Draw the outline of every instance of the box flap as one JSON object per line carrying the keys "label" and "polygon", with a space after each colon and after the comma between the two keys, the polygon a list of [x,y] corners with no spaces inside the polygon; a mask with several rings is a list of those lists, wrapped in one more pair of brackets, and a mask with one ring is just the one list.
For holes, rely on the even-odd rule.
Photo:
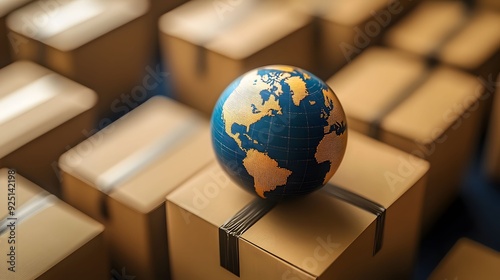
{"label": "box flap", "polygon": [[439,264],[429,278],[430,280],[447,279],[497,279],[500,274],[500,253],[493,250],[481,244],[466,238],[463,238],[458,241]]}
{"label": "box flap", "polygon": [[[349,129],[349,137],[346,154],[338,170],[329,182],[332,183],[380,204],[387,209],[419,180],[426,174],[430,166],[428,162],[400,150],[391,146]],[[363,177],[358,175],[363,173]],[[394,180],[397,176],[399,180]],[[358,160],[363,157],[362,161]]]}
{"label": "box flap", "polygon": [[224,5],[224,3],[205,1],[191,1],[162,16],[159,21],[160,31],[168,35],[176,37],[234,59],[243,59],[257,52],[308,24],[312,18],[304,14],[298,12],[288,5],[275,1],[240,1],[233,5],[225,2],[227,6],[217,6],[217,4]]}
{"label": "box flap", "polygon": [[300,11],[309,13],[311,14],[340,25],[352,27],[356,26],[371,18],[375,12],[383,9],[388,5],[390,1],[384,0],[374,0],[370,1],[360,0],[338,0],[334,1],[316,0],[309,1],[297,0],[293,2]]}
{"label": "box flap", "polygon": [[486,10],[477,10],[467,23],[467,25],[440,50],[438,56],[441,61],[466,69],[473,70],[477,69],[497,53],[500,47],[500,13]]}
{"label": "box flap", "polygon": [[[241,236],[242,240],[250,243],[309,274],[319,276],[357,239],[366,232],[370,242],[374,247],[376,215],[320,190],[304,197],[281,202],[261,218]],[[410,155],[353,131],[349,131],[349,143],[343,162],[329,184],[337,185],[388,208],[424,176],[430,166],[426,161],[419,159],[409,159]],[[231,218],[239,211],[257,198],[234,184],[219,166],[215,163],[200,172],[167,197],[168,201],[199,217],[218,228]],[[309,266],[308,257],[313,258],[320,254],[317,250],[321,250],[321,261],[317,261],[315,266]],[[390,180],[396,176],[403,178],[395,183]],[[366,254],[371,255],[372,251],[367,249]],[[328,185],[323,188],[332,187]]]}
{"label": "box flap", "polygon": [[[312,275],[319,276],[375,221],[376,216],[355,206],[319,191],[303,198],[279,204],[242,235],[242,239],[246,240],[252,244],[273,255]],[[309,257],[314,257],[315,249],[321,245],[325,246],[321,259],[314,267],[307,262]],[[372,252],[367,250],[368,255]]]}
{"label": "box flap", "polygon": [[4,1],[0,1],[0,18],[6,15],[15,9],[33,0],[2,0]]}
{"label": "box flap", "polygon": [[102,35],[127,23],[145,14],[149,7],[149,1],[141,0],[110,0],[106,1],[94,0],[59,0],[53,2],[49,9],[37,2],[28,5],[12,13],[7,19],[7,24],[10,29],[27,37],[32,38],[59,50],[64,51],[69,51],[77,48],[97,38]]}
{"label": "box flap", "polygon": [[15,201],[16,207],[21,207],[28,201],[45,191],[30,181],[16,173],[14,174],[15,178],[14,193],[10,192],[10,196],[8,189],[13,186],[8,186],[9,168],[2,168],[0,171],[0,181],[3,186],[0,190],[0,197],[2,197],[1,205],[6,207],[0,207],[0,219],[5,219],[8,213],[8,209],[7,205],[8,197],[15,196]]}
{"label": "box flap", "polygon": [[189,137],[183,141],[183,146],[175,148],[163,155],[162,158],[154,162],[149,167],[138,173],[120,186],[118,191],[112,192],[110,196],[134,207],[134,208],[143,213],[147,213],[165,201],[165,196],[187,179],[194,175],[196,172],[215,159],[211,145],[211,134],[209,124],[202,124],[197,130],[196,134]]}
{"label": "box flap", "polygon": [[[451,34],[467,20],[467,9],[462,1],[427,1],[416,7],[414,11],[408,15],[399,23],[388,31],[384,40],[388,45],[422,55],[429,55],[441,44],[443,39],[447,38]],[[471,41],[472,45],[478,42]]]}
{"label": "box flap", "polygon": [[[25,207],[29,206],[26,201],[33,201],[33,194],[40,194],[44,193],[51,198],[46,207],[32,214],[16,221],[16,277],[24,279],[34,279],[55,265],[102,232],[105,228],[100,224],[56,198],[18,174],[16,174],[16,199],[18,203],[15,211],[20,212]],[[7,270],[8,262],[2,261],[1,267],[0,278],[7,279],[7,274],[11,272]],[[0,234],[0,242],[6,245],[9,234]],[[7,169],[0,169],[0,180],[4,181]],[[2,200],[0,212],[7,208]]]}
{"label": "box flap", "polygon": [[393,103],[404,90],[426,72],[425,61],[415,56],[394,50],[376,47],[373,47],[368,49],[338,72],[327,81],[328,85],[331,87],[338,97],[349,119],[352,118],[362,121],[366,123],[370,123],[378,119],[385,109],[391,107]]}
{"label": "box flap", "polygon": [[22,61],[11,64],[0,70],[0,113],[0,130],[5,133],[0,139],[0,158],[5,156],[39,136],[91,108],[97,102],[97,97],[94,91],[42,67],[28,61]]}
{"label": "box flap", "polygon": [[422,83],[417,89],[396,108],[385,117],[380,126],[386,131],[395,132],[409,139],[417,142],[426,144],[431,143],[437,139],[458,119],[476,102],[483,92],[483,88],[478,79],[472,75],[445,66],[441,66],[434,69],[430,74],[429,78]]}
{"label": "box flap", "polygon": [[182,187],[178,188],[167,196],[167,200],[196,215],[218,228],[228,220],[236,213],[256,198],[256,196],[237,185],[229,178],[217,162],[213,162],[190,179],[183,184]]}
{"label": "box flap", "polygon": [[158,96],[152,98],[118,120],[81,143],[61,156],[59,164],[62,170],[141,211],[149,211],[163,201],[166,195],[170,191],[194,172],[213,158],[210,142],[209,126],[208,122],[192,110],[168,98]]}
{"label": "box flap", "polygon": [[[278,205],[243,234],[243,238],[275,256],[286,257],[285,261],[314,275],[320,276],[329,266],[337,258],[376,220],[375,215],[329,195],[322,191],[318,191],[306,197]],[[425,175],[429,167],[428,162],[418,159],[410,159],[410,155],[387,145],[353,131],[349,131],[349,140],[345,156],[338,170],[329,183],[343,188],[366,198],[388,208]],[[309,255],[314,257],[315,249],[321,245],[327,253],[323,255],[321,261],[317,261],[317,266],[309,267],[306,259]],[[395,184],[391,179],[397,176],[404,178]]]}

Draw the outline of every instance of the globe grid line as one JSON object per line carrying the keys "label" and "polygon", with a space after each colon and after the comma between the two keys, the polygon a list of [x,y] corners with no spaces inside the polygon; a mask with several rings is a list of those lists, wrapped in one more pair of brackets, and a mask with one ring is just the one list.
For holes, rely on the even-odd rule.
{"label": "globe grid line", "polygon": [[[310,160],[309,160],[305,162],[305,171],[303,172],[303,176],[302,178],[300,187],[297,189],[301,190],[305,182],[305,178],[309,167],[309,164]],[[309,129],[306,129],[307,135],[308,136],[306,140],[307,140],[308,145],[306,146],[309,147],[310,145],[310,136]],[[309,122],[308,114],[305,114],[306,121],[307,125],[308,128]],[[306,109],[304,103],[302,103],[300,104],[304,107],[304,111],[308,110]],[[316,149],[317,151],[317,146]]]}
{"label": "globe grid line", "polygon": [[[214,112],[213,120],[217,126],[213,131],[214,142],[218,145],[217,158],[222,165],[234,164],[240,168],[225,167],[232,177],[248,190],[255,192],[263,198],[275,198],[307,194],[323,186],[334,173],[344,153],[347,135],[343,136],[345,116],[334,92],[320,79],[306,71],[294,67],[285,69],[280,66],[270,66],[256,69],[248,72],[237,79],[223,92]],[[338,124],[338,130],[333,124]],[[313,165],[319,167],[311,169]]]}
{"label": "globe grid line", "polygon": [[[287,127],[288,125],[287,129],[288,133],[286,134],[288,135],[287,142],[287,150],[289,150],[290,146],[290,132],[291,130],[289,126],[290,122],[288,122]],[[289,119],[291,119],[290,116],[291,108],[291,104],[289,101],[288,106],[288,115]],[[289,153],[286,153],[286,160],[285,160],[287,167],[289,164]],[[286,194],[286,184],[285,184],[283,193],[284,191]],[[287,179],[288,181],[288,178]]]}

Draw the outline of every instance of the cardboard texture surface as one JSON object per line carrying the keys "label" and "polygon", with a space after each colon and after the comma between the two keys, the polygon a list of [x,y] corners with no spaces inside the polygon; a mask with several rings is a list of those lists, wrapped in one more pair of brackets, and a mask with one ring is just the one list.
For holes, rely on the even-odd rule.
{"label": "cardboard texture surface", "polygon": [[[123,101],[122,93],[131,95],[135,87],[143,84],[143,79],[147,73],[147,67],[151,61],[154,48],[153,30],[150,28],[152,19],[146,15],[149,8],[149,2],[145,0],[133,1],[128,0],[124,1],[118,0],[105,1],[93,0],[89,1],[75,0],[60,0],[50,2],[50,7],[46,7],[36,2],[28,5],[10,14],[7,19],[7,27],[16,44],[11,47],[18,49],[14,54],[15,59],[28,59],[36,62],[63,75],[95,90],[99,96],[98,111],[100,118],[106,117],[120,112],[118,107]],[[135,89],[134,96],[135,101],[145,101],[146,96],[139,89]]]}
{"label": "cardboard texture surface", "polygon": [[59,163],[62,170],[64,198],[74,206],[106,226],[105,236],[107,240],[114,267],[119,271],[122,267],[126,267],[128,273],[142,279],[165,279],[168,275],[165,218],[165,198],[167,194],[213,159],[213,154],[210,144],[209,124],[192,110],[165,97],[154,97],[145,103],[66,153],[60,158]]}
{"label": "cardboard texture surface", "polygon": [[427,67],[424,60],[417,56],[396,50],[375,47],[367,50],[355,60],[332,77],[327,82],[337,95],[347,115],[348,123],[351,128],[371,136],[411,154],[428,160],[431,164],[428,186],[426,191],[423,222],[425,231],[450,204],[458,193],[459,182],[478,139],[479,132],[487,103],[482,100],[484,89],[480,82],[474,76],[446,66]]}
{"label": "cardboard texture surface", "polygon": [[500,34],[497,29],[500,24],[500,12],[488,8],[471,10],[461,1],[427,1],[421,4],[400,23],[387,32],[384,42],[389,46],[436,59],[441,62],[458,67],[484,77],[490,75],[497,76],[500,69]]}
{"label": "cardboard texture surface", "polygon": [[[332,279],[336,277],[340,279],[372,279],[409,278],[417,246],[425,180],[428,163],[350,130],[348,147],[342,164],[325,189],[335,185],[380,204],[387,209],[382,249],[373,256],[376,222],[376,215],[328,194],[324,189],[304,197],[280,203],[248,229],[239,239],[240,279]],[[242,208],[256,198],[233,183],[217,164],[213,163],[181,186],[167,197],[167,227],[173,279],[239,279],[235,275],[220,266],[218,228]],[[190,269],[194,265],[198,269]]]}
{"label": "cardboard texture surface", "polygon": [[500,81],[500,74],[497,78],[497,90],[496,95],[489,97],[493,99],[493,108],[492,108],[489,126],[487,134],[486,146],[484,154],[485,157],[484,162],[487,174],[489,177],[497,182],[500,182],[500,87],[498,86]]}
{"label": "cardboard texture surface", "polygon": [[274,64],[288,64],[307,69],[312,69],[313,41],[313,31],[310,17],[296,11],[291,7],[272,1],[242,1],[230,11],[216,9],[211,1],[191,1],[166,14],[160,18],[159,24],[164,65],[171,70],[171,76],[176,98],[209,116],[219,96],[229,83],[242,74],[256,67]]}
{"label": "cardboard texture surface", "polygon": [[378,43],[385,30],[397,21],[403,15],[412,9],[418,1],[396,1],[378,0],[374,1],[352,0],[331,1],[321,0],[306,1],[296,0],[293,2],[298,11],[315,17],[315,57],[317,70],[317,75],[322,78],[326,79],[346,64],[352,60],[366,48],[374,44]]}
{"label": "cardboard texture surface", "polygon": [[11,35],[7,32],[6,21],[6,16],[11,12],[25,4],[33,0],[5,0],[0,3],[0,64],[0,68],[5,66],[11,63],[12,59],[10,47],[12,40]]}
{"label": "cardboard texture surface", "polygon": [[489,248],[466,238],[462,238],[457,242],[440,263],[430,276],[428,280],[453,279],[458,279],[469,280],[477,279],[492,280],[497,279],[500,274],[500,253],[496,252]]}
{"label": "cardboard texture surface", "polygon": [[31,62],[21,61],[12,64],[0,70],[0,97],[2,101],[0,107],[0,128],[4,133],[0,139],[0,167],[8,166],[16,169],[25,176],[56,195],[60,195],[60,183],[58,178],[57,161],[58,157],[68,149],[85,139],[85,133],[91,131],[95,118],[93,108],[97,98],[95,92],[90,89]]}
{"label": "cardboard texture surface", "polygon": [[[45,191],[16,173],[14,178],[15,183],[14,194],[5,187],[0,190],[2,198],[15,197],[15,208],[13,217],[7,210],[7,198],[1,201],[0,218],[16,217],[14,235],[11,227],[0,234],[1,250],[0,279],[109,279],[108,261],[104,247],[103,226]],[[11,253],[11,246],[15,246],[15,260],[14,264],[15,273],[7,269],[13,265],[7,261],[13,260],[6,254]],[[9,169],[3,167],[0,171],[0,179],[3,183],[8,181]],[[8,240],[15,240],[15,242],[8,243]]]}

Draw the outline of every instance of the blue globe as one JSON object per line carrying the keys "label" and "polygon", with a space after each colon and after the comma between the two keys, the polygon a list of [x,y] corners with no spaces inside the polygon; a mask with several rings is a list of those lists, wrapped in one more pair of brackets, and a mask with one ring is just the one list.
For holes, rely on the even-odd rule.
{"label": "blue globe", "polygon": [[347,142],[346,118],[341,105],[335,94],[323,81],[307,71],[295,67],[280,65],[274,65],[255,69],[246,73],[235,80],[224,90],[215,106],[211,120],[212,142],[218,162],[236,183],[263,198],[276,199],[304,195],[314,191],[325,185],[336,171],[343,157]]}

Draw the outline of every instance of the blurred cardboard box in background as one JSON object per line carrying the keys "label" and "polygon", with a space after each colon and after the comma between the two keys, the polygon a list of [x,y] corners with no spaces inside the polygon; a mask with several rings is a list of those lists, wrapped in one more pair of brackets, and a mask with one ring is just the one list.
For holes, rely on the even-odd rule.
{"label": "blurred cardboard box in background", "polygon": [[500,253],[496,252],[489,248],[466,238],[463,238],[458,241],[439,264],[429,277],[429,280],[456,279],[471,279],[492,280],[496,280],[500,274]]}
{"label": "blurred cardboard box in background", "polygon": [[209,123],[192,110],[165,97],[154,97],[115,122],[62,155],[59,161],[63,180],[63,197],[67,202],[103,224],[107,228],[104,234],[107,241],[113,267],[119,271],[122,267],[126,267],[129,274],[141,279],[166,279],[169,273],[168,264],[165,213],[165,196],[183,182],[194,174],[214,158],[210,142]]}
{"label": "blurred cardboard box in background", "polygon": [[310,1],[294,0],[293,4],[299,12],[310,15],[315,18],[314,23],[315,32],[314,37],[314,48],[315,69],[311,69],[315,74],[324,79],[328,78],[346,64],[350,62],[365,49],[370,46],[378,43],[385,32],[385,30],[395,23],[404,15],[414,7],[419,1],[405,0],[387,1],[389,0],[374,0],[370,1],[358,0],[339,0],[335,1],[323,0],[314,0]]}
{"label": "blurred cardboard box in background", "polygon": [[219,7],[210,1],[191,1],[162,16],[159,22],[162,47],[162,58],[171,75],[174,97],[184,103],[199,110],[209,116],[219,96],[230,83],[239,76],[256,67],[275,64],[286,64],[308,69],[313,69],[313,54],[314,50],[312,18],[302,13],[298,13],[295,9],[278,1],[232,1],[237,3],[227,9]]}
{"label": "blurred cardboard box in background", "polygon": [[34,2],[10,14],[7,19],[7,25],[11,43],[12,52],[15,59],[27,59],[33,61],[86,86],[96,91],[99,96],[99,101],[97,105],[99,118],[109,117],[113,112],[114,101],[120,100],[121,94],[130,92],[135,86],[141,83],[148,65],[152,62],[154,47],[154,31],[151,27],[151,17],[147,16],[149,2],[145,0],[111,0],[107,1],[93,0],[59,0],[50,2],[48,9],[41,1]]}
{"label": "blurred cardboard box in background", "polygon": [[[0,188],[1,199],[0,204],[0,241],[1,245],[0,250],[0,279],[89,279],[104,280],[109,279],[109,265],[104,244],[103,233],[104,227],[26,179],[12,169],[2,168],[0,172],[0,180],[5,187]],[[15,218],[15,222],[12,220],[7,218]],[[12,266],[12,270],[7,269]]]}
{"label": "blurred cardboard box in background", "polygon": [[414,155],[428,160],[431,165],[425,199],[423,220],[425,232],[430,227],[458,195],[460,183],[466,167],[477,146],[487,103],[482,100],[484,89],[480,82],[472,75],[446,66],[428,67],[425,60],[420,57],[397,50],[376,47],[372,47],[359,56],[355,60],[329,79],[328,83],[337,95],[345,110],[350,128],[361,132]]}
{"label": "blurred cardboard box in background", "polygon": [[0,70],[0,99],[0,130],[3,134],[0,138],[0,167],[8,167],[15,168],[27,178],[54,194],[60,196],[60,181],[58,177],[57,161],[60,155],[86,138],[92,129],[96,118],[96,113],[93,108],[97,101],[97,97],[94,91],[34,63],[25,61],[18,61]]}
{"label": "blurred cardboard box in background", "polygon": [[30,2],[33,0],[4,0],[0,2],[0,68],[4,67],[12,62],[10,51],[10,46],[12,38],[7,31],[6,20],[7,15],[11,12],[25,4]]}
{"label": "blurred cardboard box in background", "polygon": [[383,43],[391,47],[397,48],[437,60],[442,63],[457,67],[486,78],[490,75],[497,76],[500,69],[500,35],[498,31],[500,24],[500,11],[479,8],[471,9],[462,1],[428,1],[421,4],[398,24],[388,31]]}

